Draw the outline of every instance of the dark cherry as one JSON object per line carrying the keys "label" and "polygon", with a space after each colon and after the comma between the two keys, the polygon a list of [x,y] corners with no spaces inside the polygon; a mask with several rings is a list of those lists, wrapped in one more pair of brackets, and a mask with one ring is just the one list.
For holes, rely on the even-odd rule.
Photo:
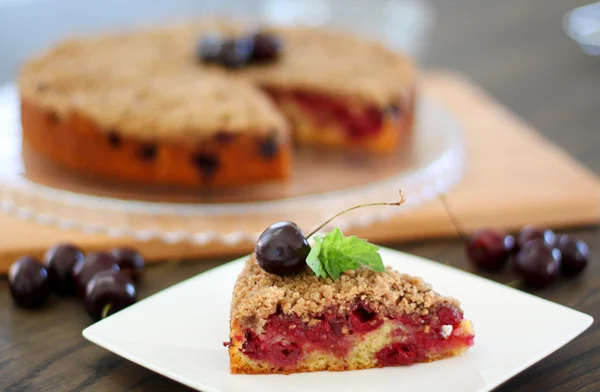
{"label": "dark cherry", "polygon": [[548,247],[546,241],[542,238],[528,241],[524,244],[515,257],[513,267],[516,273],[523,279],[524,283],[532,287],[543,288],[552,284],[558,277],[560,272],[561,256],[561,252],[557,249]]}
{"label": "dark cherry", "polygon": [[250,61],[253,49],[253,40],[248,37],[242,37],[237,39],[229,39],[223,42],[219,51],[217,62],[222,65],[230,69],[236,69],[247,65]]}
{"label": "dark cherry", "polygon": [[120,247],[112,250],[111,252],[115,257],[120,270],[121,271],[128,276],[135,282],[139,282],[143,271],[145,267],[145,259],[136,249],[129,247]]}
{"label": "dark cherry", "polygon": [[266,32],[259,32],[253,35],[253,40],[254,46],[252,54],[252,61],[257,62],[270,62],[276,60],[281,54],[283,47],[280,37],[272,33]]}
{"label": "dark cherry", "polygon": [[199,60],[209,63],[218,61],[223,41],[222,37],[216,33],[210,33],[201,37],[198,45],[197,52],[197,56]]}
{"label": "dark cherry", "polygon": [[151,161],[155,159],[158,151],[157,146],[154,144],[145,144],[147,145],[142,145],[139,149],[138,154],[140,158],[144,161]]}
{"label": "dark cherry", "polygon": [[209,179],[215,175],[219,168],[219,161],[216,155],[202,152],[204,153],[199,153],[193,156],[192,161],[194,165],[198,168],[204,178]]}
{"label": "dark cherry", "polygon": [[306,236],[297,224],[287,221],[278,222],[270,226],[260,235],[255,248],[255,256],[260,267],[267,272],[276,275],[282,276],[294,275],[304,270],[307,266],[306,259],[311,250],[310,246],[307,239],[319,231],[336,218],[350,211],[360,208],[376,206],[399,206],[403,204],[405,200],[401,191],[399,202],[380,202],[357,205],[346,209],[339,212],[328,219]]}
{"label": "dark cherry", "polygon": [[280,276],[287,276],[296,274],[304,270],[307,265],[306,258],[311,248],[305,236],[302,231],[295,223],[285,221],[276,223],[268,227],[260,236],[255,248],[255,253],[258,263],[266,272]]}
{"label": "dark cherry", "polygon": [[278,154],[279,150],[279,144],[275,135],[271,135],[261,142],[260,147],[260,152],[262,156],[268,159],[272,159]]}
{"label": "dark cherry", "polygon": [[136,289],[133,281],[121,271],[111,270],[106,270],[96,274],[89,282],[86,288],[84,304],[87,312],[92,319],[98,320],[123,309],[136,302]]}
{"label": "dark cherry", "polygon": [[12,264],[9,270],[8,281],[10,292],[13,299],[17,306],[25,308],[35,308],[40,307],[46,303],[51,293],[51,286],[48,271],[44,265],[38,260],[34,258],[25,256],[19,259]]}
{"label": "dark cherry", "polygon": [[509,258],[511,250],[514,244],[514,238],[511,236],[507,236],[500,232],[488,229],[482,229],[477,231],[471,236],[466,244],[466,252],[471,262],[481,268],[491,270],[500,268],[505,265]]}
{"label": "dark cherry", "polygon": [[555,233],[551,230],[537,227],[532,225],[528,225],[523,227],[519,234],[517,238],[517,249],[519,249],[527,242],[532,240],[541,239],[545,242],[548,247],[553,247],[556,239]]}
{"label": "dark cherry", "polygon": [[559,235],[557,238],[555,247],[562,253],[561,268],[561,273],[565,276],[573,276],[578,274],[583,271],[589,262],[590,256],[589,248],[585,242],[580,240],[576,240],[567,235]]}
{"label": "dark cherry", "polygon": [[58,124],[60,121],[59,115],[58,114],[54,112],[50,112],[48,115],[48,119],[51,124],[54,125]]}
{"label": "dark cherry", "polygon": [[113,147],[117,148],[121,146],[122,144],[122,138],[118,132],[113,130],[112,130],[108,132],[107,137],[109,144]]}
{"label": "dark cherry", "polygon": [[113,254],[105,252],[94,252],[85,256],[84,260],[77,262],[73,269],[73,276],[77,294],[81,297],[84,296],[87,285],[94,275],[105,270],[111,270],[119,271],[118,261]]}
{"label": "dark cherry", "polygon": [[44,260],[49,273],[50,281],[54,292],[60,295],[72,295],[75,291],[75,286],[73,276],[73,269],[76,264],[84,260],[84,255],[80,248],[70,244],[59,244],[49,249],[44,256]]}

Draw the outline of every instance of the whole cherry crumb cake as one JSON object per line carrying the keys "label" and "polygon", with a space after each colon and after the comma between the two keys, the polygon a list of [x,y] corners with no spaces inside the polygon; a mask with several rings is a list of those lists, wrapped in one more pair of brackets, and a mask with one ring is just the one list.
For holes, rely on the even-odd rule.
{"label": "whole cherry crumb cake", "polygon": [[235,186],[289,178],[293,144],[339,150],[353,150],[371,154],[385,154],[396,151],[410,133],[414,112],[415,71],[410,61],[378,44],[343,33],[313,28],[259,26],[224,20],[203,20],[198,22],[67,40],[25,63],[19,78],[24,144],[41,156],[68,167],[88,174],[135,183],[190,187]]}
{"label": "whole cherry crumb cake", "polygon": [[[422,279],[400,273],[382,264],[374,246],[354,237],[344,237],[339,230],[323,239],[317,238],[312,248],[301,240],[304,236],[297,226],[289,222],[280,222],[267,229],[259,241],[255,253],[247,261],[235,284],[231,310],[229,351],[231,372],[235,374],[290,373],[327,370],[336,371],[407,365],[437,360],[461,354],[474,343],[474,332],[471,322],[465,319],[459,303],[455,299],[439,295]],[[313,263],[320,258],[321,267]]]}

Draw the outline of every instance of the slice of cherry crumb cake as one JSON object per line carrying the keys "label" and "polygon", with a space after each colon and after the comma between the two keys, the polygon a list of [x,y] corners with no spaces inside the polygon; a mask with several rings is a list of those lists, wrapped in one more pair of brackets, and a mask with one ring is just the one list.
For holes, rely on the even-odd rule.
{"label": "slice of cherry crumb cake", "polygon": [[305,236],[297,225],[291,222],[278,222],[266,229],[260,237],[254,252],[247,261],[235,284],[230,317],[230,340],[226,344],[229,348],[231,372],[235,374],[260,374],[309,372],[325,370],[336,371],[405,365],[421,362],[428,362],[462,354],[474,343],[474,332],[471,322],[465,319],[459,301],[439,294],[420,278],[403,274],[384,266],[376,246],[356,237],[345,237],[338,228],[323,237],[316,236],[312,246],[307,243],[312,234]]}

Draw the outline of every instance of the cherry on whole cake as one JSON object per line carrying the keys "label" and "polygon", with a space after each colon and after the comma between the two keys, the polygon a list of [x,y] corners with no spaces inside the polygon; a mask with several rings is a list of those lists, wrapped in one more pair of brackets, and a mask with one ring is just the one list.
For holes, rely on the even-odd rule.
{"label": "cherry on whole cake", "polygon": [[252,61],[261,63],[272,62],[278,59],[283,49],[283,45],[281,37],[274,33],[262,31],[259,31],[252,35],[253,44]]}

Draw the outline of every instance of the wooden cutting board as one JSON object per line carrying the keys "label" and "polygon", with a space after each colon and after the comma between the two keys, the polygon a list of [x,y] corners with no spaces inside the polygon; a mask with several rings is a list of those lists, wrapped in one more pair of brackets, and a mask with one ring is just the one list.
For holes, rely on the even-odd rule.
{"label": "wooden cutting board", "polygon": [[[448,212],[454,216],[461,229],[468,232],[483,226],[515,230],[529,223],[561,228],[594,224],[600,221],[600,181],[596,176],[543,137],[531,127],[492,99],[470,81],[460,75],[439,72],[426,74],[422,82],[426,93],[453,111],[465,128],[468,153],[468,166],[466,175],[462,182],[446,196],[447,211],[439,199],[387,222],[348,232],[378,243],[398,242],[404,240],[454,236],[456,232],[448,216]],[[115,238],[58,229],[20,220],[10,216],[0,215],[0,274],[5,273],[14,259],[23,255],[41,256],[49,246],[57,242],[66,241],[77,243],[86,250],[98,250],[126,244],[137,246],[151,263],[171,259],[197,259],[239,255],[251,252],[253,243],[244,243],[231,247],[215,243],[202,247],[185,243],[167,244],[158,241],[137,242],[124,238]]]}

